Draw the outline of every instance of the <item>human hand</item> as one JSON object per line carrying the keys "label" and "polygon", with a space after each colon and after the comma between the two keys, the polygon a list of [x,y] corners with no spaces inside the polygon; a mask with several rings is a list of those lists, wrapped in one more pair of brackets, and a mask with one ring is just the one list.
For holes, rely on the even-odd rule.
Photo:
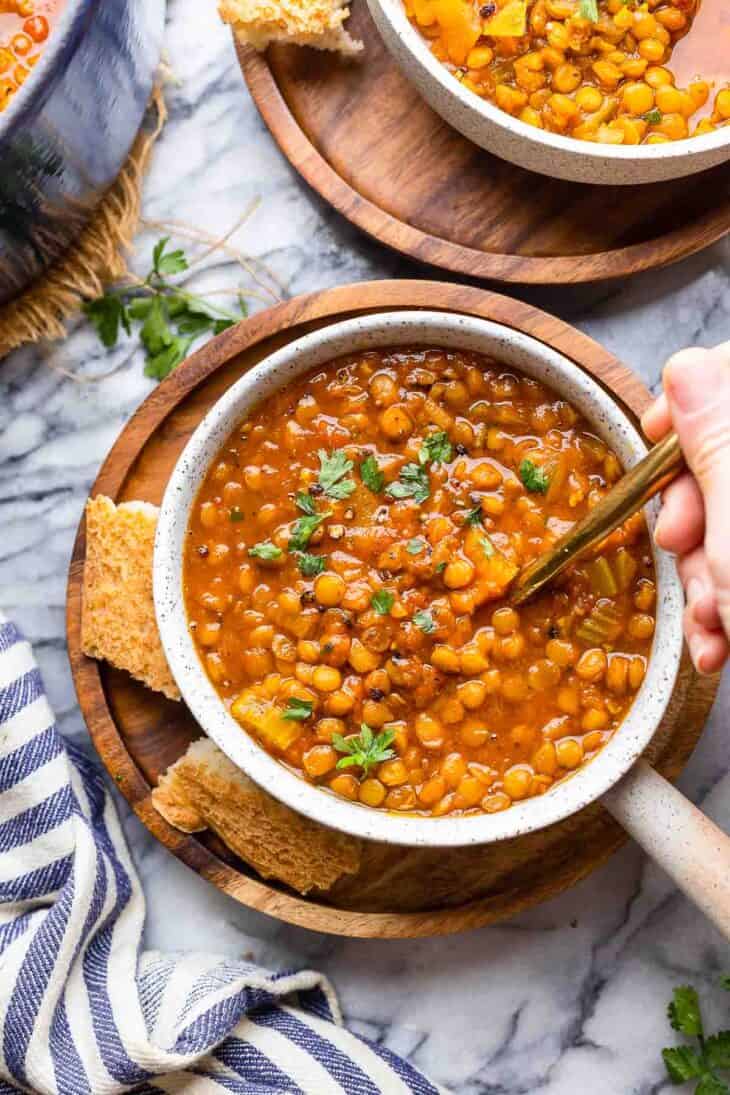
{"label": "human hand", "polygon": [[676,431],[689,469],[667,487],[655,531],[656,544],[675,555],[687,600],[684,618],[684,630],[694,665],[700,673],[711,673],[720,669],[728,657],[730,629],[730,341],[709,350],[691,347],[674,355],[663,368],[663,393],[641,418],[644,432],[651,441],[658,441],[672,428]]}

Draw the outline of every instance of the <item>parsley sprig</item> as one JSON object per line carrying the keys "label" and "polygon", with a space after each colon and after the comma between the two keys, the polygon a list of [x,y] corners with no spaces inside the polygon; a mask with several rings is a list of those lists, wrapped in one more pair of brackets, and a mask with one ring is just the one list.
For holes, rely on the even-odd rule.
{"label": "parsley sprig", "polygon": [[328,497],[338,500],[342,500],[348,497],[355,490],[356,485],[353,479],[347,477],[353,468],[353,461],[347,458],[343,450],[336,450],[329,455],[325,450],[320,450],[318,454],[320,463],[319,484]]}
{"label": "parsley sprig", "polygon": [[419,463],[424,466],[431,463],[447,463],[451,461],[453,454],[452,445],[445,431],[438,431],[425,437],[421,445],[418,456]]}
{"label": "parsley sprig", "polygon": [[398,479],[391,483],[386,488],[385,493],[393,498],[400,499],[411,497],[419,504],[423,502],[429,497],[430,491],[429,475],[425,466],[413,463],[408,463],[401,468]]}
{"label": "parsley sprig", "polygon": [[162,237],[154,247],[151,268],[143,280],[109,289],[102,296],[84,303],[83,309],[105,347],[112,348],[117,344],[121,329],[131,336],[133,323],[141,324],[140,339],[145,350],[145,375],[161,381],[182,362],[197,339],[205,335],[217,335],[247,316],[246,303],[239,297],[240,310],[238,314],[209,303],[201,297],[190,293],[167,280],[189,270],[189,264],[183,249],[168,249],[169,237]]}
{"label": "parsley sprig", "polygon": [[375,735],[370,727],[362,722],[360,734],[346,737],[336,733],[332,735],[332,744],[337,751],[346,754],[337,763],[338,769],[354,766],[362,767],[364,776],[368,774],[369,770],[382,762],[394,758],[396,753],[389,747],[395,738],[395,731],[391,729],[385,730]]}
{"label": "parsley sprig", "polygon": [[[694,1090],[695,1095],[730,1095],[730,1086],[718,1073],[730,1070],[730,1030],[723,1030],[709,1037],[705,1035],[698,994],[692,986],[681,986],[674,989],[672,1000],[668,1007],[668,1017],[672,1028],[692,1040],[695,1044],[683,1044],[663,1049],[662,1056],[671,1082],[676,1085],[697,1080]],[[721,986],[730,992],[730,978],[721,978]]]}
{"label": "parsley sprig", "polygon": [[529,459],[523,459],[519,466],[519,473],[521,481],[528,491],[535,493],[544,493],[548,490],[550,479],[547,473],[539,466]]}

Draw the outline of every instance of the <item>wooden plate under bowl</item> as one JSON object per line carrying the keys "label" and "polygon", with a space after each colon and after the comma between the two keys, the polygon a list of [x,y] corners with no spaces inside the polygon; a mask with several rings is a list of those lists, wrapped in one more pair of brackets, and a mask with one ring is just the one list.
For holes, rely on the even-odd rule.
{"label": "wooden plate under bowl", "polygon": [[592,186],[550,179],[504,162],[471,143],[436,115],[403,76],[381,40],[363,0],[354,0],[347,29],[365,44],[363,60],[348,62],[331,53],[295,47],[270,47],[264,56],[249,47],[239,47],[239,60],[252,97],[282,151],[313,189],[349,220],[382,243],[412,258],[461,274],[498,281],[548,284],[585,282],[619,278],[674,262],[715,242],[730,230],[730,162],[685,180],[640,186]]}
{"label": "wooden plate under bowl", "polygon": [[[314,930],[361,937],[407,937],[452,933],[503,919],[559,893],[605,861],[625,841],[625,834],[598,803],[550,829],[496,845],[448,850],[411,850],[376,844],[366,845],[360,874],[339,884],[325,897],[299,897],[282,885],[262,880],[211,835],[186,836],[168,825],[151,806],[150,792],[161,774],[201,732],[184,706],[151,692],[120,671],[85,657],[80,650],[81,589],[86,537],[81,521],[70,568],[67,607],[68,647],[79,703],[98,753],[134,810],[153,835],[196,872],[245,905]],[[177,457],[206,411],[240,375],[276,348],[314,328],[364,312],[402,308],[432,308],[485,317],[534,336],[588,370],[633,414],[639,414],[650,398],[641,381],[596,342],[557,319],[523,303],[477,289],[428,281],[383,281],[343,287],[299,297],[258,314],[218,337],[190,358],[151,394],[122,432],[103,465],[91,494],[105,493],[117,501],[139,499],[158,504]],[[668,713],[648,752],[649,760],[668,778],[676,778],[697,742],[716,691],[716,682],[696,675],[685,657]]]}

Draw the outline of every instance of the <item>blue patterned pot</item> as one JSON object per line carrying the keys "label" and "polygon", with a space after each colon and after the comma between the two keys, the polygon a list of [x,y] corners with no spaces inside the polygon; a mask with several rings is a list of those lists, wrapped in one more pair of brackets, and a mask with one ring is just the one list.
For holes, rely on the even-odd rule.
{"label": "blue patterned pot", "polygon": [[80,231],[107,187],[114,181],[138,131],[150,95],[159,58],[164,20],[164,0],[67,0],[36,69],[0,118],[0,304],[16,296],[63,252]]}

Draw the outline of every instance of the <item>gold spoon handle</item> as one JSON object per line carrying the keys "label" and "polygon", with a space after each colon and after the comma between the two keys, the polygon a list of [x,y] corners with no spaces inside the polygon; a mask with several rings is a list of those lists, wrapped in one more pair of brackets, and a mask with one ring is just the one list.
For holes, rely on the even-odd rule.
{"label": "gold spoon handle", "polygon": [[629,471],[589,513],[549,549],[523,568],[516,577],[508,594],[510,600],[515,606],[523,603],[595,544],[605,538],[629,517],[636,512],[653,496],[665,487],[684,468],[684,460],[677,436],[673,432],[651,449],[645,458]]}

